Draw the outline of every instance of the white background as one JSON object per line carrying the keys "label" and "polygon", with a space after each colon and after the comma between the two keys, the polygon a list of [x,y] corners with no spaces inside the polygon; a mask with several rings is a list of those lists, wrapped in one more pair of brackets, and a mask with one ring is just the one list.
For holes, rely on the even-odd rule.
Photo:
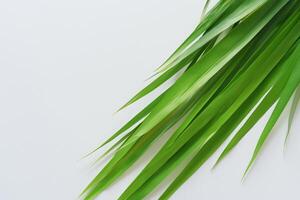
{"label": "white background", "polygon": [[[91,160],[80,160],[80,158],[116,130],[144,105],[147,99],[119,114],[112,115],[121,105],[146,84],[145,80],[152,72],[180,43],[193,29],[199,20],[203,1],[199,0],[150,0],[86,0],[10,0],[0,2],[0,200],[69,200],[76,199],[81,191],[95,175],[100,168],[91,168]],[[245,182],[241,185],[241,178],[266,118],[259,123],[224,162],[214,171],[210,170],[216,155],[188,181],[171,199],[178,200],[184,199],[195,200],[211,200],[266,199],[279,200],[284,199],[295,200],[300,198],[299,184],[300,176],[300,147],[299,124],[295,124],[285,153],[283,153],[283,141],[286,131],[287,114],[285,114]],[[120,181],[104,193],[99,199],[114,200],[125,188],[146,161],[142,160],[139,165]],[[148,199],[158,199],[155,195]],[[296,121],[300,119],[298,111]]]}

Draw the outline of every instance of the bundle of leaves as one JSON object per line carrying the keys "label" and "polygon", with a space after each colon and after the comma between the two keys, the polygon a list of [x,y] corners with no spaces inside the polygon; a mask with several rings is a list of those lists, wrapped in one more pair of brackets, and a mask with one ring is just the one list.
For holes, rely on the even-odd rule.
{"label": "bundle of leaves", "polygon": [[[261,134],[245,174],[249,170],[290,99],[293,99],[290,115],[289,126],[290,127],[300,95],[299,83],[300,79],[300,0],[220,0],[203,18],[197,27],[183,43],[166,61],[163,65],[156,70],[155,79],[151,83],[132,98],[123,108],[137,101],[157,88],[180,72],[184,71],[174,82],[174,83],[135,116],[110,138],[97,149],[114,142],[104,155],[113,153],[112,158],[82,193],[83,200],[93,199],[117,180],[150,148],[155,140],[160,140],[162,135],[171,130],[172,134],[154,157],[120,196],[120,200],[133,200],[143,199],[148,195],[168,177],[173,176],[170,183],[159,199],[163,200],[168,198],[191,176],[203,165],[226,140],[229,136],[234,135],[225,148],[216,163],[217,164],[238,144],[249,131],[268,110],[272,109],[272,113]],[[175,177],[172,172],[178,169],[178,165],[182,167]]]}

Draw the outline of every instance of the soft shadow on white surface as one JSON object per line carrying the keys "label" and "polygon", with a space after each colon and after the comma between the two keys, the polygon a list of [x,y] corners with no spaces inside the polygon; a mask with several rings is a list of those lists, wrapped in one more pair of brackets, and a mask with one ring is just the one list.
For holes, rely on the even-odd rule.
{"label": "soft shadow on white surface", "polygon": [[[95,175],[98,169],[90,168],[91,160],[79,160],[82,156],[106,138],[125,122],[147,102],[149,97],[123,112],[113,115],[116,110],[137,91],[146,84],[143,80],[150,76],[152,72],[180,43],[193,29],[198,22],[203,1],[199,0],[176,1],[172,0],[131,1],[111,0],[92,1],[66,0],[12,0],[0,2],[0,155],[1,159],[0,176],[0,200],[67,200],[76,199],[81,191]],[[244,184],[240,182],[242,175],[259,134],[266,120],[262,120],[220,166],[211,172],[211,167],[216,158],[215,156],[189,180],[171,199],[177,200],[185,199],[194,200],[283,199],[299,199],[300,161],[300,148],[299,123],[294,124],[292,133],[284,157],[282,150],[286,125],[286,114],[272,136]],[[149,152],[149,157],[139,162],[138,166],[112,187],[103,193],[99,199],[113,200],[122,192],[153,153]],[[296,117],[296,123],[300,120],[299,111]],[[150,199],[157,199],[157,195],[153,195]]]}

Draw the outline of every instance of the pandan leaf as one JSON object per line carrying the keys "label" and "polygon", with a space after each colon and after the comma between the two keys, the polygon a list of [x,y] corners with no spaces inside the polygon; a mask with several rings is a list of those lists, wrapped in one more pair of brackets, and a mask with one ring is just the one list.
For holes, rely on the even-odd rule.
{"label": "pandan leaf", "polygon": [[157,97],[96,149],[92,153],[105,146],[111,145],[99,159],[112,153],[112,158],[84,190],[80,196],[85,200],[92,200],[124,175],[148,149],[168,131],[172,134],[140,173],[119,197],[120,200],[142,200],[155,190],[162,182],[171,177],[170,183],[160,198],[162,200],[169,199],[176,191],[182,185],[208,160],[231,135],[236,131],[216,162],[215,167],[232,151],[269,109],[275,107],[260,137],[245,173],[245,176],[253,164],[281,114],[291,98],[295,93],[289,118],[288,134],[290,132],[295,113],[300,97],[300,41],[300,0],[220,0],[211,10],[206,13],[210,1],[207,0],[204,7],[203,16],[201,21],[190,35],[156,71],[154,80],[126,103],[121,110],[149,94],[180,72],[183,72],[170,87],[166,89]]}
{"label": "pandan leaf", "polygon": [[299,58],[300,54],[300,43],[297,43],[298,46],[288,60],[287,59],[286,65],[289,65],[294,66],[294,69],[290,76],[290,77],[285,87],[280,95],[279,100],[268,122],[267,123],[265,128],[260,137],[252,157],[248,166],[245,172],[245,174],[246,174],[255,160],[265,141],[269,135],[274,126],[291,97],[298,86],[300,82],[300,62]]}
{"label": "pandan leaf", "polygon": [[294,98],[292,104],[290,111],[289,119],[288,124],[288,130],[285,140],[285,145],[286,145],[291,129],[294,119],[294,118],[296,111],[297,108],[300,100],[300,89],[299,86],[297,90],[296,90]]}

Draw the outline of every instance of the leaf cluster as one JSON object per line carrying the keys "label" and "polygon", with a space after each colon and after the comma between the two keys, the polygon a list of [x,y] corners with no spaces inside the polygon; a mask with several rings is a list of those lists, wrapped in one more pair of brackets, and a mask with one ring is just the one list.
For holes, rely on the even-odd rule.
{"label": "leaf cluster", "polygon": [[168,199],[177,189],[204,164],[226,140],[229,136],[236,132],[217,160],[216,165],[222,161],[267,111],[273,108],[272,114],[266,124],[262,132],[245,173],[246,174],[254,162],[288,102],[295,95],[292,106],[289,123],[290,128],[300,95],[299,83],[300,79],[300,0],[220,0],[202,19],[199,24],[191,34],[182,44],[155,72],[155,79],[124,105],[122,109],[139,100],[159,87],[184,69],[184,73],[167,89],[163,92],[97,149],[114,142],[103,156],[113,152],[113,157],[85,189],[82,193],[83,199],[88,200],[93,199],[120,178],[144,153],[157,140],[169,130],[174,130],[171,136],[142,171],[121,195],[119,200],[136,200],[143,199],[152,192],[168,177],[181,166],[180,172],[172,180],[160,198],[162,200]]}

